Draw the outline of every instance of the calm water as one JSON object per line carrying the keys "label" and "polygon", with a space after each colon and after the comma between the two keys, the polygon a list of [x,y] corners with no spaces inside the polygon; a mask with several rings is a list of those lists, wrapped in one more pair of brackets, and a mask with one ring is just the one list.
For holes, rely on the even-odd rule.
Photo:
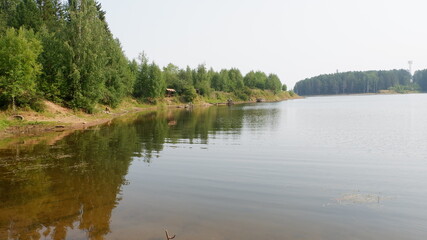
{"label": "calm water", "polygon": [[312,240],[371,239],[427,239],[427,94],[413,95],[389,95],[320,97],[276,103],[255,104],[176,111],[164,111],[136,115],[114,121],[107,125],[83,131],[53,134],[35,139],[15,141],[0,149],[0,239],[101,239],[164,240],[164,228],[177,235],[176,240],[223,239],[243,239],[247,240],[272,239]]}

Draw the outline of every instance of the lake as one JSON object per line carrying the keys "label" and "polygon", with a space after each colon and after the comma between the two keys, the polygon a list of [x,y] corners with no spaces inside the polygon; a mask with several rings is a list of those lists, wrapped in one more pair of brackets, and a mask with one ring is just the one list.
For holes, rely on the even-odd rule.
{"label": "lake", "polygon": [[315,240],[370,239],[425,239],[427,235],[427,94],[397,95],[327,96],[273,103],[248,104],[179,110],[172,109],[131,115],[94,128],[73,132],[52,133],[35,139],[12,141],[0,149],[0,239],[97,239],[158,240],[165,239],[164,228],[176,236],[175,240],[224,239],[258,240],[263,239]]}

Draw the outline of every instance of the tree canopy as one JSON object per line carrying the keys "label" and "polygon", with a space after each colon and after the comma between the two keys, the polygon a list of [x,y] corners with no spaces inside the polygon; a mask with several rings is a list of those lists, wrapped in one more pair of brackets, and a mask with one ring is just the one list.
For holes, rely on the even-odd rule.
{"label": "tree canopy", "polygon": [[23,104],[23,99],[38,97],[54,101],[75,109],[82,109],[90,113],[98,103],[115,107],[126,97],[131,96],[143,101],[153,102],[164,97],[166,88],[176,89],[176,93],[191,101],[199,95],[209,97],[213,91],[236,93],[244,98],[249,93],[248,89],[265,89],[277,93],[282,90],[282,84],[277,75],[260,72],[251,72],[244,77],[238,68],[224,69],[217,71],[208,68],[203,64],[193,68],[187,67],[183,69],[171,64],[162,69],[153,62],[149,62],[144,54],[139,61],[127,59],[118,39],[114,39],[106,20],[106,13],[99,2],[95,0],[0,0],[1,68],[1,104],[8,105]]}
{"label": "tree canopy", "polygon": [[427,69],[423,69],[425,70],[420,70],[415,72],[413,77],[414,83],[418,84],[422,91],[427,92]]}
{"label": "tree canopy", "polygon": [[0,37],[0,96],[11,101],[14,109],[15,109],[16,101],[32,98],[35,94],[36,82],[35,80],[40,73],[41,65],[36,61],[42,49],[40,41],[35,38],[33,31],[29,31],[22,28],[18,30],[12,28],[7,30],[5,35]]}
{"label": "tree canopy", "polygon": [[376,71],[354,72],[348,72],[322,75],[310,78],[297,82],[294,88],[295,92],[300,95],[320,95],[341,94],[364,93],[376,93],[380,90],[385,90],[398,85],[410,85],[411,75],[407,70],[391,70],[389,71]]}

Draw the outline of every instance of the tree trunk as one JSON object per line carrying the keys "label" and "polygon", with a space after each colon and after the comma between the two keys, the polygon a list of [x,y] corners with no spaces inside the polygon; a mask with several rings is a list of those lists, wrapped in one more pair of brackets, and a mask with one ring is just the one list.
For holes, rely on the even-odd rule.
{"label": "tree trunk", "polygon": [[16,110],[15,101],[15,96],[12,96],[12,102],[13,112],[17,111]]}

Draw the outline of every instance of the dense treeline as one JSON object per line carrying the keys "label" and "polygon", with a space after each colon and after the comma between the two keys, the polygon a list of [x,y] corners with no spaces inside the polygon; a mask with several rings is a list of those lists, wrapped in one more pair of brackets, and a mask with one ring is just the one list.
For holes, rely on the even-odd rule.
{"label": "dense treeline", "polygon": [[423,69],[425,70],[420,70],[415,72],[413,78],[414,83],[419,85],[418,86],[421,88],[422,91],[427,92],[427,69]]}
{"label": "dense treeline", "polygon": [[171,64],[162,69],[142,55],[138,61],[127,59],[118,40],[114,38],[105,19],[105,12],[96,0],[69,0],[65,2],[58,0],[0,0],[0,104],[4,107],[30,105],[35,108],[38,99],[44,98],[78,109],[83,109],[89,112],[99,103],[115,107],[128,95],[139,99],[152,102],[165,96],[166,88],[174,88],[183,101],[191,101],[199,95],[208,96],[213,91],[232,92],[242,100],[249,98],[252,89],[270,90],[277,93],[285,89],[277,75],[260,72],[250,72],[245,76],[237,69],[229,69],[216,72],[201,65],[194,69],[189,68],[181,69]]}
{"label": "dense treeline", "polygon": [[365,93],[376,93],[380,90],[386,90],[396,86],[406,86],[411,84],[411,74],[405,70],[391,70],[389,71],[376,71],[354,72],[348,72],[322,75],[310,78],[297,82],[294,88],[295,92],[300,95],[319,95],[342,94]]}

